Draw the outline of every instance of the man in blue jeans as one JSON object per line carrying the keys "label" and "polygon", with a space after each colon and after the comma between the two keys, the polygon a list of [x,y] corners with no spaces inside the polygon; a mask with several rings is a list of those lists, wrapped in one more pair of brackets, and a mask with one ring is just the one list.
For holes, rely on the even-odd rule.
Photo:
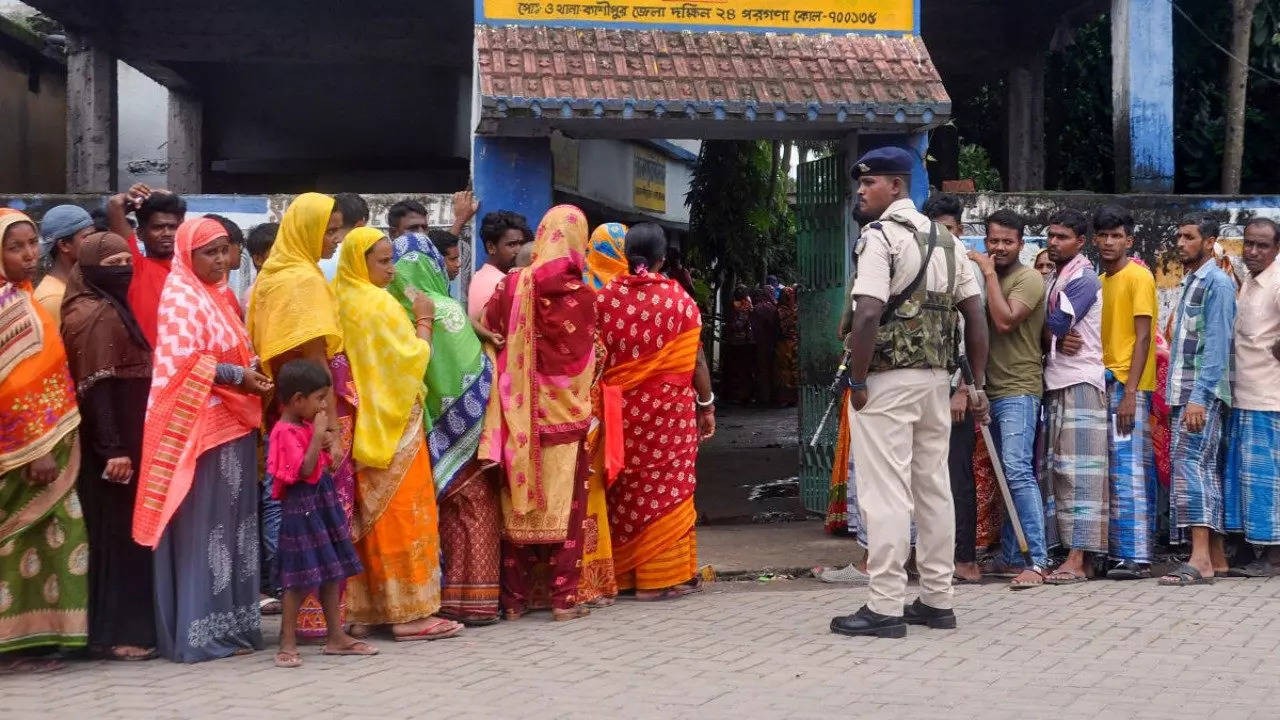
{"label": "man in blue jeans", "polygon": [[1034,468],[1034,448],[1043,384],[1041,337],[1046,315],[1044,280],[1037,270],[1020,262],[1023,241],[1024,219],[1011,210],[998,210],[986,219],[986,254],[971,252],[969,257],[981,268],[985,288],[990,345],[986,389],[991,405],[992,435],[1030,551],[1032,566],[1025,567],[1010,520],[1006,520],[1002,534],[1003,566],[1016,574],[1011,583],[1013,590],[1043,585],[1047,560],[1043,501]]}

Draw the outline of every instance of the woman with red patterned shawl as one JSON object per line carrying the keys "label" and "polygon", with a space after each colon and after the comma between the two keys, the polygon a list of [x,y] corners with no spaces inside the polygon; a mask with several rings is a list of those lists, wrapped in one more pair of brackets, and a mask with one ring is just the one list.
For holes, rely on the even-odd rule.
{"label": "woman with red patterned shawl", "polygon": [[137,496],[134,509],[133,539],[141,545],[155,549],[154,563],[157,651],[169,660],[191,663],[262,648],[258,603],[259,595],[257,437],[262,418],[260,394],[270,389],[270,381],[253,369],[255,359],[238,310],[223,290],[230,245],[226,230],[214,219],[200,218],[184,222],[178,229],[171,269],[161,294],[151,388],[144,427]]}
{"label": "woman with red patterned shawl", "polygon": [[578,597],[583,552],[582,533],[586,507],[588,460],[583,446],[591,415],[591,385],[595,363],[593,291],[583,282],[584,258],[588,240],[588,221],[578,208],[564,204],[551,209],[540,223],[535,239],[532,264],[502,279],[482,315],[484,327],[507,338],[497,358],[497,393],[493,393],[480,447],[479,457],[501,463],[506,477],[501,489],[503,528],[501,605],[509,620],[540,604],[533,590],[540,583],[534,572],[545,564],[554,620],[571,620],[589,613]]}
{"label": "woman with red patterned shawl", "polygon": [[699,442],[711,437],[716,427],[709,371],[700,348],[701,318],[696,302],[676,282],[659,274],[666,252],[666,237],[660,225],[646,223],[630,228],[624,245],[631,274],[618,277],[596,296],[598,330],[607,351],[603,378],[606,472],[615,570],[620,589],[634,589],[639,600],[660,600],[680,597],[695,590],[697,570],[694,497],[696,459]]}

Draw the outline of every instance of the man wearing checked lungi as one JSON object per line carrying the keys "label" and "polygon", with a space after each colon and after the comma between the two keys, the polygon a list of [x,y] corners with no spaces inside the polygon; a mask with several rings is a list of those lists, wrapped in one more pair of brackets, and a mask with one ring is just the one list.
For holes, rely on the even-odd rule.
{"label": "man wearing checked lungi", "polygon": [[1205,217],[1190,216],[1182,220],[1177,231],[1177,248],[1184,272],[1178,304],[1174,315],[1166,399],[1171,409],[1170,420],[1172,472],[1170,495],[1170,532],[1172,545],[1185,543],[1189,534],[1192,547],[1190,559],[1159,580],[1160,585],[1179,586],[1206,584],[1228,569],[1223,546],[1224,520],[1224,490],[1222,477],[1223,431],[1232,398],[1230,383],[1231,345],[1236,312],[1236,285],[1213,259],[1219,228],[1218,222]]}
{"label": "man wearing checked lungi", "polygon": [[1280,266],[1275,262],[1280,245],[1280,226],[1273,220],[1258,217],[1245,225],[1243,236],[1243,261],[1250,275],[1243,283],[1237,301],[1234,356],[1233,410],[1225,482],[1225,525],[1228,532],[1243,533],[1248,542],[1265,548],[1265,555],[1239,569],[1239,574],[1255,577],[1280,575]]}
{"label": "man wearing checked lungi", "polygon": [[1044,406],[1046,411],[1042,473],[1052,489],[1058,535],[1069,556],[1045,580],[1050,585],[1068,585],[1086,581],[1092,574],[1092,556],[1106,555],[1108,548],[1109,499],[1108,410],[1103,359],[1101,281],[1083,251],[1089,232],[1089,219],[1082,212],[1069,208],[1058,211],[1049,218],[1047,230],[1049,256],[1057,268],[1049,284],[1045,330]]}
{"label": "man wearing checked lungi", "polygon": [[1104,273],[1101,279],[1103,303],[1102,336],[1111,437],[1110,443],[1108,553],[1114,564],[1106,572],[1107,579],[1131,580],[1149,577],[1155,538],[1156,475],[1152,440],[1150,431],[1151,397],[1156,388],[1156,372],[1154,330],[1157,312],[1156,282],[1150,270],[1128,257],[1133,244],[1134,219],[1127,210],[1114,204],[1097,208],[1092,219],[1094,241]]}

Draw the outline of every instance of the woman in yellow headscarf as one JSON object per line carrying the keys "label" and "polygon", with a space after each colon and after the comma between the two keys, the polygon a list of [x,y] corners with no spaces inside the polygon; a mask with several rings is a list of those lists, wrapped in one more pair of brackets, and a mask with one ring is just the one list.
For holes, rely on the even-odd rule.
{"label": "woman in yellow headscarf", "polygon": [[353,452],[357,467],[356,512],[352,533],[365,572],[350,581],[350,614],[353,621],[371,625],[389,625],[395,640],[433,640],[458,634],[462,625],[433,616],[441,607],[441,579],[435,490],[423,425],[424,377],[431,354],[431,339],[435,314],[432,300],[418,291],[406,291],[412,302],[415,321],[410,321],[395,298],[385,289],[395,277],[392,243],[380,230],[360,227],[348,234],[342,245],[334,288],[339,304],[339,320],[360,401],[355,428]]}
{"label": "woman in yellow headscarf", "polygon": [[[355,479],[351,457],[352,437],[357,401],[349,365],[342,351],[343,341],[338,321],[336,299],[318,265],[319,259],[333,256],[345,221],[333,198],[316,192],[299,195],[285,210],[275,242],[253,286],[246,323],[254,348],[268,377],[291,359],[308,358],[329,368],[334,388],[326,414],[340,442],[328,452],[340,461],[333,473],[335,488],[349,519],[353,512]],[[263,499],[264,589],[270,593],[278,590],[278,567],[276,561],[276,547],[280,518],[279,502],[270,498],[271,479],[264,474]],[[328,635],[323,613],[317,598],[309,595],[299,613],[297,631],[300,638],[319,641]],[[267,424],[268,432],[278,415],[274,403],[268,405]],[[345,616],[345,598],[340,604],[340,616]]]}
{"label": "woman in yellow headscarf", "polygon": [[[597,334],[595,341],[596,366],[595,379],[592,385],[592,422],[588,432],[586,444],[590,463],[581,578],[579,586],[580,601],[592,607],[605,607],[613,604],[618,593],[609,523],[604,464],[604,444],[602,440],[603,405],[601,376],[605,367],[606,348]],[[620,223],[606,223],[597,227],[591,236],[587,253],[585,279],[589,287],[600,292],[617,277],[628,273],[624,242],[628,227]]]}

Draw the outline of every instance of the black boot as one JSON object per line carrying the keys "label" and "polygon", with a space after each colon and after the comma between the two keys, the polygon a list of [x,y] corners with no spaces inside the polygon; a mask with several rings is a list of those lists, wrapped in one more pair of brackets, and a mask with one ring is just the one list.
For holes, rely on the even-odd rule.
{"label": "black boot", "polygon": [[852,615],[833,617],[829,628],[834,633],[850,636],[870,636],[886,638],[902,638],[906,636],[907,629],[902,617],[882,615],[870,610],[864,605]]}
{"label": "black boot", "polygon": [[915,625],[925,625],[934,629],[955,629],[957,625],[956,617],[954,611],[949,609],[945,610],[934,608],[925,604],[918,598],[912,604],[904,608],[903,619],[905,623]]}

